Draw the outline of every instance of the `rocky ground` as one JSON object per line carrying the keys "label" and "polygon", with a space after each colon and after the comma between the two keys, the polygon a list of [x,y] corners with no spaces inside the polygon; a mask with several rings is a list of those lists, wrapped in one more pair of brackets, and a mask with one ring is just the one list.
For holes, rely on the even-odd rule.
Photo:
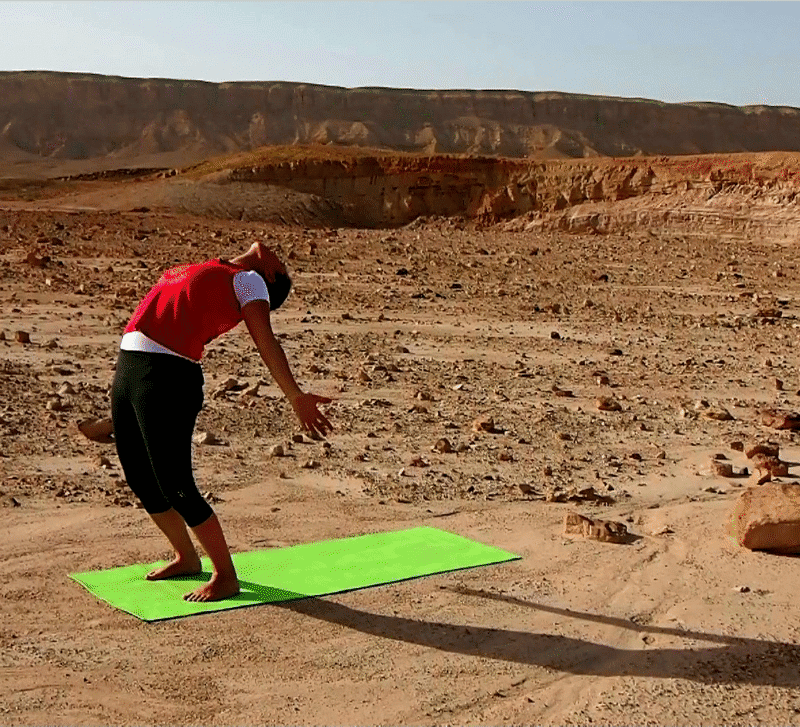
{"label": "rocky ground", "polygon": [[[469,220],[434,218],[390,230],[331,229],[226,220],[155,211],[53,210],[42,199],[0,210],[0,501],[3,506],[0,724],[156,724],[797,724],[800,717],[795,559],[742,550],[725,532],[728,518],[754,467],[738,443],[775,442],[793,480],[800,450],[796,433],[763,425],[762,409],[800,407],[800,380],[794,348],[800,323],[800,294],[793,251],[785,242],[746,233],[631,226],[618,234],[573,235],[518,225],[477,226]],[[94,599],[66,577],[71,572],[166,558],[165,544],[127,490],[113,445],[88,441],[74,423],[109,415],[108,393],[121,332],[137,302],[167,266],[241,252],[255,239],[266,239],[289,263],[296,289],[273,321],[302,387],[336,398],[327,411],[337,430],[324,442],[304,438],[242,326],[209,346],[204,362],[205,396],[194,453],[198,482],[224,522],[234,550],[249,550],[428,524],[520,553],[520,561],[335,596],[147,625]],[[566,512],[624,523],[631,537],[620,544],[563,536]]]}

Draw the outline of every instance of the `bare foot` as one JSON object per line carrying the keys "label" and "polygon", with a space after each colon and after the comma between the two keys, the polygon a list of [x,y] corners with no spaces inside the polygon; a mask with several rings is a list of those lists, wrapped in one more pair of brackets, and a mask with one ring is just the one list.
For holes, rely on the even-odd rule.
{"label": "bare foot", "polygon": [[222,576],[218,573],[214,573],[209,581],[202,586],[188,593],[183,596],[184,600],[196,602],[214,601],[223,600],[238,594],[240,590],[238,579],[235,574],[228,576]]}
{"label": "bare foot", "polygon": [[183,575],[193,575],[201,572],[201,562],[199,556],[195,555],[195,558],[183,558],[177,557],[172,561],[163,567],[155,569],[144,577],[148,580],[160,580]]}

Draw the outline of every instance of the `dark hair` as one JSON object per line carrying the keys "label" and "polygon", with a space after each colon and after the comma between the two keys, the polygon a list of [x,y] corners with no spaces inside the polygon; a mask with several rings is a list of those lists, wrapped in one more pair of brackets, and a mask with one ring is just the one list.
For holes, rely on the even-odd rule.
{"label": "dark hair", "polygon": [[274,282],[265,281],[266,283],[269,295],[269,305],[271,311],[277,310],[284,302],[288,296],[292,286],[292,281],[288,274],[282,273],[276,273]]}

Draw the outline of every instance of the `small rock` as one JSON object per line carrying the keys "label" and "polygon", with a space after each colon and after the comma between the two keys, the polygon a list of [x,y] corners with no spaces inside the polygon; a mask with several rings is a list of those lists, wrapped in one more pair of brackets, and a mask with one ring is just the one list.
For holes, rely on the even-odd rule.
{"label": "small rock", "polygon": [[321,466],[319,461],[312,459],[310,459],[303,463],[302,467],[305,469],[315,469]]}
{"label": "small rock", "polygon": [[620,403],[611,397],[598,397],[595,402],[596,408],[601,411],[611,411],[616,412],[622,410],[622,407]]}
{"label": "small rock", "polygon": [[494,420],[491,416],[485,415],[475,419],[472,424],[472,431],[477,432],[485,432],[494,433],[498,432]]}
{"label": "small rock", "polygon": [[73,395],[77,393],[73,386],[68,382],[66,382],[56,391],[59,396]]}
{"label": "small rock", "polygon": [[35,252],[31,251],[27,254],[25,261],[29,266],[41,268],[46,265],[46,263],[50,261],[50,257],[46,255],[41,257],[39,257]]}
{"label": "small rock", "polygon": [[213,395],[217,397],[226,392],[231,391],[238,391],[248,387],[247,382],[241,383],[234,377],[228,377],[215,388]]}
{"label": "small rock", "polygon": [[712,474],[722,477],[729,478],[734,476],[734,473],[732,464],[728,462],[724,462],[716,459],[712,459],[710,467]]}
{"label": "small rock", "polygon": [[30,334],[25,331],[19,330],[15,332],[15,340],[19,343],[25,344],[30,343]]}
{"label": "small rock", "polygon": [[259,390],[261,385],[261,381],[257,381],[247,388],[242,391],[241,396],[244,397],[254,397],[258,396]]}
{"label": "small rock", "polygon": [[220,444],[220,440],[216,436],[216,435],[209,431],[205,431],[197,434],[193,437],[193,441],[197,444],[209,445],[213,445]]}
{"label": "small rock", "polygon": [[709,408],[703,412],[703,417],[707,419],[718,421],[728,421],[733,420],[734,417],[725,409],[721,407],[717,408]]}
{"label": "small rock", "polygon": [[269,456],[274,458],[275,457],[281,457],[285,456],[285,451],[283,445],[278,444],[271,447],[269,451]]}
{"label": "small rock", "polygon": [[[778,457],[761,454],[755,454],[752,458],[754,472],[756,476],[758,485],[768,481],[773,477],[784,477],[788,475],[788,464],[779,460]],[[768,473],[769,477],[764,478]]]}
{"label": "small rock", "polygon": [[738,441],[734,441],[730,442],[730,448],[734,451],[743,452],[744,450],[744,443],[740,441],[736,440]]}
{"label": "small rock", "polygon": [[100,443],[113,443],[113,424],[111,418],[105,418],[101,419],[88,419],[80,422],[75,425],[80,433],[92,441]]}
{"label": "small rock", "polygon": [[617,521],[594,520],[574,512],[570,512],[565,514],[564,527],[564,534],[572,537],[576,536],[611,543],[627,543],[630,537],[626,525]]}
{"label": "small rock", "polygon": [[763,455],[766,457],[779,458],[779,445],[768,443],[754,443],[756,444],[749,445],[745,453],[748,459],[752,459],[757,455]]}
{"label": "small rock", "polygon": [[560,334],[556,331],[552,331],[550,334],[550,338],[553,340],[560,340],[561,338]]}
{"label": "small rock", "polygon": [[800,414],[784,410],[776,409],[766,409],[761,412],[761,423],[765,426],[775,429],[782,430],[800,430]]}
{"label": "small rock", "polygon": [[529,484],[521,483],[517,485],[523,495],[530,496],[539,494],[535,487]]}
{"label": "small rock", "polygon": [[446,438],[440,438],[434,445],[432,449],[435,451],[442,453],[452,453],[455,451],[450,441]]}
{"label": "small rock", "polygon": [[751,591],[750,587],[745,585],[741,585],[733,588],[734,593],[735,592],[742,593],[747,593]]}
{"label": "small rock", "polygon": [[63,403],[60,398],[56,397],[48,399],[46,403],[46,409],[50,411],[61,411],[65,408]]}

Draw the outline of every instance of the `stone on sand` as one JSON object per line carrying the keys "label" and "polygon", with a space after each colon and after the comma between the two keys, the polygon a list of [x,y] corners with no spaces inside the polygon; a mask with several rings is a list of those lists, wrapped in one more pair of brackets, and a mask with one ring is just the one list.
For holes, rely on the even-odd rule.
{"label": "stone on sand", "polygon": [[442,453],[451,453],[455,451],[450,441],[446,438],[439,438],[432,448],[435,451]]}
{"label": "stone on sand", "polygon": [[203,431],[193,436],[193,440],[196,444],[213,445],[220,444],[221,442],[215,434],[210,431]]}
{"label": "stone on sand", "polygon": [[779,409],[764,409],[761,413],[761,423],[765,426],[775,429],[782,430],[800,430],[800,413]]}
{"label": "stone on sand", "polygon": [[570,537],[579,537],[612,543],[624,543],[628,541],[629,537],[626,525],[619,522],[588,518],[574,512],[567,512],[564,518],[564,535]]}
{"label": "stone on sand", "polygon": [[741,546],[753,550],[760,550],[786,554],[800,553],[800,483],[790,482],[772,482],[759,487],[748,488],[742,493],[736,503],[730,525],[732,535]]}
{"label": "stone on sand", "polygon": [[100,443],[113,443],[113,424],[111,418],[102,418],[98,419],[87,419],[76,423],[75,425],[79,432],[92,441]]}
{"label": "stone on sand", "polygon": [[612,397],[598,397],[595,403],[597,409],[601,411],[608,411],[617,412],[622,410],[621,404]]}

